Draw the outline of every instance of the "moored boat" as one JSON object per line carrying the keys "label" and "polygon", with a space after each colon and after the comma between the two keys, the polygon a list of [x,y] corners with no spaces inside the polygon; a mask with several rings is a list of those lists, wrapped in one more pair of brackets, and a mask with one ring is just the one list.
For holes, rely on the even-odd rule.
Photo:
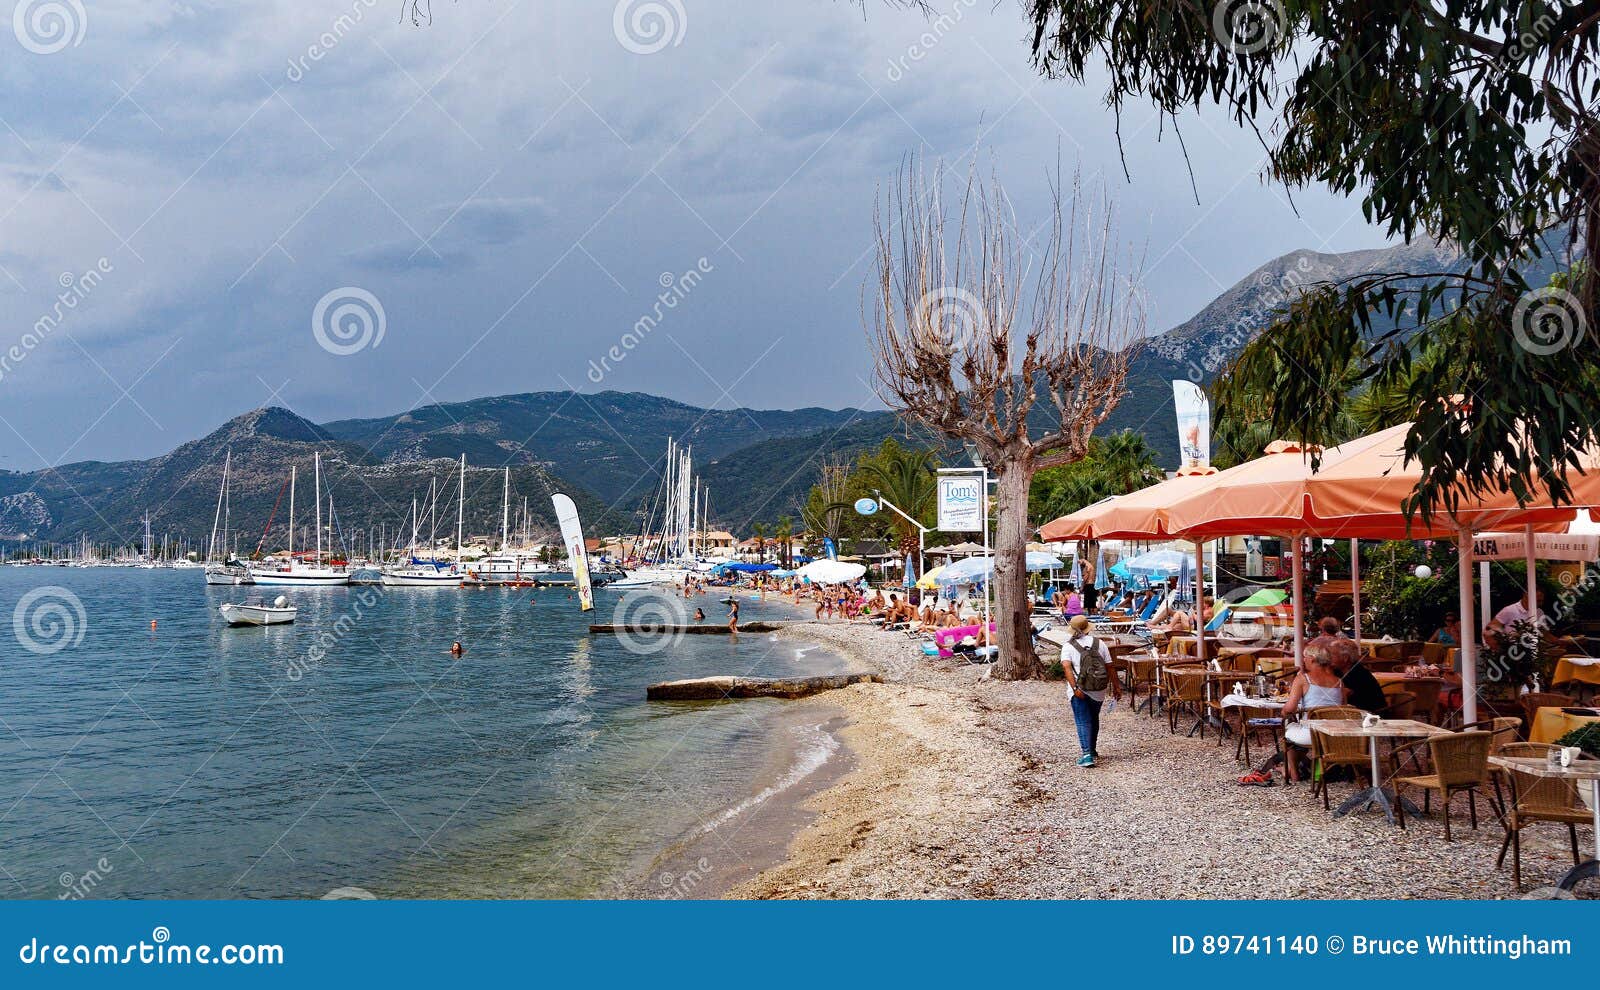
{"label": "moored boat", "polygon": [[230,625],[239,626],[262,626],[294,623],[297,616],[297,608],[289,604],[286,597],[278,596],[271,604],[261,601],[238,603],[225,603],[219,606],[219,612]]}

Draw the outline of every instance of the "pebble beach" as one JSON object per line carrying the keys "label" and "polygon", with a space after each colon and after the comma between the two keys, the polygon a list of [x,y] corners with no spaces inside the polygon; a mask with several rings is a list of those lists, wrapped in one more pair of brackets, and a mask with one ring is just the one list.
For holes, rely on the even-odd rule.
{"label": "pebble beach", "polygon": [[[791,841],[786,860],[726,892],[735,898],[1181,898],[1185,899],[1516,898],[1555,882],[1570,864],[1565,829],[1537,824],[1523,833],[1523,891],[1513,887],[1509,858],[1501,871],[1494,864],[1504,833],[1487,801],[1478,801],[1479,827],[1470,829],[1464,796],[1452,808],[1454,841],[1446,843],[1438,813],[1396,829],[1375,812],[1336,819],[1302,786],[1241,787],[1233,741],[1170,734],[1166,720],[1118,706],[1103,719],[1100,765],[1088,770],[1073,765],[1079,754],[1064,682],[992,680],[984,666],[922,657],[914,639],[840,621],[791,625],[782,635],[822,644],[862,670],[882,673],[885,684],[860,684],[794,703],[844,711],[849,723],[840,733],[853,754],[853,770],[805,802],[814,819]],[[1591,829],[1579,828],[1580,849],[1593,849]],[[1331,797],[1339,802],[1353,785],[1335,782]]]}

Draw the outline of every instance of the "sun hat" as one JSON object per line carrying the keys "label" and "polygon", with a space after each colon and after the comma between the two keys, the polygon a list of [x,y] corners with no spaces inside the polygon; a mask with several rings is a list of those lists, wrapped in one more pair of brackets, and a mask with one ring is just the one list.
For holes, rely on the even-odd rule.
{"label": "sun hat", "polygon": [[1073,631],[1080,632],[1084,631],[1090,628],[1091,624],[1090,619],[1085,615],[1080,614],[1073,617],[1069,622],[1069,626]]}

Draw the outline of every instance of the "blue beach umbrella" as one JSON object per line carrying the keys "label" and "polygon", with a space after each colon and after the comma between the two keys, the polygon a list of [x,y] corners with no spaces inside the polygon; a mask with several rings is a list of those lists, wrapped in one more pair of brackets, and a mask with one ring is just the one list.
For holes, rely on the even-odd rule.
{"label": "blue beach umbrella", "polygon": [[912,554],[908,553],[905,562],[903,578],[903,587],[909,589],[915,587],[917,580],[917,576],[914,569],[914,563]]}
{"label": "blue beach umbrella", "polygon": [[1109,576],[1106,570],[1104,549],[1102,544],[1098,549],[1095,570],[1095,587],[1099,590],[1106,590],[1110,585]]}

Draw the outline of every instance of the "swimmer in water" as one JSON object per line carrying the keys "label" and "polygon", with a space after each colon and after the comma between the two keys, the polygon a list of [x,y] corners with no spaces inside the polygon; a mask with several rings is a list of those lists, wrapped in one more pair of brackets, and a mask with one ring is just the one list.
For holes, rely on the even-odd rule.
{"label": "swimmer in water", "polygon": [[696,608],[694,615],[694,620],[697,622],[703,622],[705,619],[705,615],[702,608]]}
{"label": "swimmer in water", "polygon": [[454,641],[448,652],[453,656],[458,657],[463,655],[465,651],[462,645],[459,641]]}

